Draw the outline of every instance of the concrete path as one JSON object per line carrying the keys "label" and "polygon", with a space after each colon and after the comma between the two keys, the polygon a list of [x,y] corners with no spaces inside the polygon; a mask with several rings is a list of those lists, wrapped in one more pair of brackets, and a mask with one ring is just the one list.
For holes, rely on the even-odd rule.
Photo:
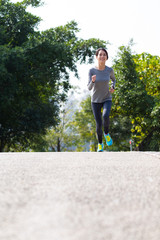
{"label": "concrete path", "polygon": [[160,240],[160,153],[128,152],[105,152],[103,153],[0,153],[0,240]]}

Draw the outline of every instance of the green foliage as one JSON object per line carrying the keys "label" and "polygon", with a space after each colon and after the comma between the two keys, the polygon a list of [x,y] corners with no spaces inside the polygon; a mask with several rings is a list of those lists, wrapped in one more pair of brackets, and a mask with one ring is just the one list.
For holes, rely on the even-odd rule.
{"label": "green foliage", "polygon": [[92,38],[93,39],[85,40],[85,41],[82,39],[78,40],[74,48],[74,51],[78,61],[79,59],[81,64],[86,62],[91,63],[93,62],[93,58],[95,54],[95,50],[99,48],[101,45],[101,47],[105,47],[108,42],[107,43],[104,41],[98,39]]}
{"label": "green foliage", "polygon": [[140,79],[145,85],[146,90],[149,95],[153,96],[159,100],[160,100],[160,93],[159,95],[160,89],[160,57],[156,56],[152,56],[152,55],[147,53],[143,53],[135,56],[135,62],[137,65],[137,72],[139,72],[139,75]]}
{"label": "green foliage", "polygon": [[0,31],[0,45],[6,45],[9,47],[21,46],[29,39],[30,35],[34,34],[34,28],[39,25],[40,19],[40,18],[35,16],[30,13],[26,11],[26,9],[22,4],[18,3],[14,4],[9,2],[11,1],[7,0],[5,1],[1,1],[0,6],[0,26],[1,24]]}
{"label": "green foliage", "polygon": [[[108,150],[113,151],[129,151],[129,141],[131,137],[131,125],[132,127],[130,120],[127,116],[119,114],[115,114],[115,107],[113,106],[111,111],[110,118],[110,131],[113,141],[113,145],[108,148]],[[114,103],[114,100],[113,101]]]}
{"label": "green foliage", "polygon": [[158,91],[159,83],[159,68],[157,64],[160,58],[146,54],[138,55],[133,55],[130,46],[124,47],[124,46],[119,49],[119,53],[114,65],[115,73],[117,81],[116,89],[114,101],[113,114],[114,119],[118,117],[119,118],[127,118],[130,123],[128,126],[130,126],[130,136],[134,141],[134,145],[136,149],[143,150],[155,150],[159,149],[158,137],[156,144],[153,136],[158,136],[159,126],[159,122],[158,117],[159,113],[159,89]]}
{"label": "green foliage", "polygon": [[60,112],[59,116],[60,120],[58,124],[54,127],[49,128],[44,136],[41,136],[36,142],[32,143],[31,148],[34,151],[51,151],[55,152],[70,151],[74,151],[79,141],[79,137],[76,134],[72,129],[72,119],[74,114],[78,107],[78,102],[74,97],[72,92],[69,96],[67,101],[63,103]]}
{"label": "green foliage", "polygon": [[[48,129],[47,133],[46,134],[43,138],[45,142],[45,146],[46,146],[45,150],[48,151],[60,152],[65,151],[74,151],[76,147],[79,140],[78,136],[73,132],[71,128],[72,124],[72,118],[76,110],[77,110],[78,102],[74,97],[73,94],[71,94],[66,102],[64,102],[61,108],[60,115],[60,120],[56,127]],[[32,149],[35,150],[35,148]]]}
{"label": "green foliage", "polygon": [[[79,30],[76,22],[72,21],[64,26],[62,26],[42,32],[35,31],[35,28],[41,19],[27,12],[26,9],[27,5],[37,6],[42,2],[35,0],[14,4],[7,0],[0,2],[0,21],[1,25],[0,32],[0,117],[0,151],[14,149],[19,149],[28,150],[33,146],[39,137],[45,133],[47,129],[56,126],[59,120],[59,110],[62,102],[66,100],[68,90],[72,87],[69,82],[69,72],[73,71],[78,78],[77,64],[77,60],[85,62],[88,56],[91,62],[94,58],[89,55],[95,51],[94,47],[104,46],[106,42],[94,39],[86,40],[78,39],[76,35]],[[84,42],[86,47],[79,50],[78,41]]]}
{"label": "green foliage", "polygon": [[115,62],[114,68],[117,81],[115,96],[115,103],[122,109],[124,113],[129,115],[131,117],[135,117],[141,115],[143,116],[146,112],[147,110],[150,114],[152,102],[151,104],[152,98],[147,94],[144,83],[139,80],[139,76],[137,71],[136,69],[136,65],[134,59],[134,57],[131,52],[130,46],[126,46],[128,47],[119,47],[120,51],[119,51],[117,60]]}
{"label": "green foliage", "polygon": [[33,7],[37,7],[43,5],[43,2],[40,0],[24,0],[20,3],[24,6],[28,6],[31,5]]}
{"label": "green foliage", "polygon": [[93,113],[91,107],[91,99],[89,95],[86,99],[81,102],[80,107],[75,113],[73,119],[71,126],[72,131],[75,132],[76,136],[79,136],[79,140],[77,143],[77,150],[81,149],[79,150],[85,151],[87,142],[88,143],[90,143],[90,151],[95,151],[95,150],[97,146],[97,142],[95,130],[96,127],[95,122],[93,115]]}
{"label": "green foliage", "polygon": [[[147,53],[143,53],[135,56],[135,61],[137,65],[137,71],[139,74],[140,81],[143,83],[149,99],[151,99],[150,104],[150,110],[149,114],[146,110],[146,114],[135,124],[134,122],[134,129],[136,128],[138,129],[141,135],[139,139],[139,149],[142,150],[149,150],[156,151],[160,150],[160,123],[159,119],[160,113],[160,57],[156,56],[153,56]],[[132,131],[135,132],[134,130]]]}

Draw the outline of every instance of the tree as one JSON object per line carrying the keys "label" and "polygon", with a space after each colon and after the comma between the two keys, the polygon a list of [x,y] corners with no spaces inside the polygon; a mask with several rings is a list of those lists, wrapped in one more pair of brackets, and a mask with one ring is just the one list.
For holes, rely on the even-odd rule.
{"label": "tree", "polygon": [[80,103],[80,107],[75,113],[73,117],[73,121],[71,122],[70,127],[77,137],[78,138],[77,147],[76,151],[86,151],[86,144],[89,144],[90,151],[96,151],[97,147],[97,143],[96,132],[95,133],[96,126],[91,107],[91,98],[92,97],[88,96]]}
{"label": "tree", "polygon": [[115,63],[114,67],[117,80],[118,78],[115,94],[115,102],[123,112],[131,117],[135,118],[137,116],[143,115],[147,112],[146,111],[150,112],[151,108],[150,101],[153,100],[150,96],[148,96],[147,92],[143,83],[139,80],[139,75],[136,69],[136,64],[134,60],[134,55],[132,54],[130,45],[126,47],[124,46],[123,46],[119,48],[118,57],[116,61],[115,59]]}
{"label": "tree", "polygon": [[57,126],[52,128],[48,129],[45,136],[43,136],[41,140],[36,142],[36,144],[32,145],[33,152],[34,151],[52,151],[56,152],[67,151],[74,151],[76,148],[77,144],[79,140],[75,132],[72,131],[71,127],[74,113],[77,111],[78,107],[78,100],[74,98],[73,91],[69,96],[67,101],[63,103],[60,112],[60,120]]}
{"label": "tree", "polygon": [[40,21],[39,17],[35,16],[30,13],[26,11],[26,7],[30,4],[36,6],[39,6],[38,1],[34,0],[30,3],[31,1],[24,1],[21,3],[15,3],[17,4],[12,3],[8,0],[1,0],[0,3],[0,45],[6,45],[12,47],[20,46],[24,44],[28,40],[31,35],[35,33],[35,27],[37,27]]}
{"label": "tree", "polygon": [[45,134],[46,130],[57,125],[59,118],[59,110],[62,102],[66,100],[68,90],[72,87],[69,82],[69,72],[72,71],[78,77],[77,63],[92,62],[95,49],[101,46],[106,46],[106,42],[96,39],[91,39],[87,40],[79,39],[76,35],[79,31],[76,22],[72,21],[66,25],[47,30],[43,32],[34,31],[41,19],[27,12],[27,5],[38,6],[42,2],[37,0],[26,0],[20,3],[13,4],[9,0],[3,1],[0,2],[0,21],[1,25],[0,32],[0,82],[1,80],[0,89],[0,151],[8,150],[17,146],[21,145],[22,150],[28,150],[41,134]]}
{"label": "tree", "polygon": [[[153,127],[153,114],[157,115],[158,109],[156,113],[154,112],[155,107],[155,103],[156,101],[154,95],[149,93],[148,84],[150,85],[150,79],[153,75],[150,73],[147,78],[143,76],[145,72],[149,72],[146,69],[146,65],[144,69],[145,61],[144,59],[142,68],[142,63],[140,64],[139,58],[137,55],[133,55],[131,51],[131,45],[125,47],[124,46],[119,48],[120,49],[118,57],[115,62],[114,69],[115,67],[115,72],[117,80],[114,105],[114,115],[118,114],[122,118],[127,117],[130,121],[130,127],[131,125],[130,134],[131,138],[133,138],[136,148],[140,150],[146,150],[155,149],[152,143],[152,148],[148,147],[152,141],[153,133],[155,134],[156,128]],[[157,75],[158,71],[153,72]],[[157,110],[157,104],[156,107]]]}
{"label": "tree", "polygon": [[142,118],[137,124],[137,126],[136,127],[134,122],[134,125],[136,129],[137,127],[140,131],[142,136],[141,141],[139,145],[139,149],[142,150],[160,151],[160,123],[159,119],[160,113],[160,57],[156,56],[152,56],[152,55],[147,53],[143,53],[141,54],[137,54],[134,58],[137,66],[136,68],[139,73],[139,77],[141,82],[143,83],[148,95],[154,99],[154,101],[152,101],[151,113]]}

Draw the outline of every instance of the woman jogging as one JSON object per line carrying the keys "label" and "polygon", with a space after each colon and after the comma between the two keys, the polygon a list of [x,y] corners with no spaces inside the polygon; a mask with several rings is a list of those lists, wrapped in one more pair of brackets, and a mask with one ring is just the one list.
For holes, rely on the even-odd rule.
{"label": "woman jogging", "polygon": [[[111,137],[109,133],[109,117],[111,109],[112,101],[112,93],[114,92],[115,86],[115,82],[116,82],[113,69],[105,65],[106,62],[108,58],[108,52],[103,48],[99,48],[96,52],[97,66],[92,68],[89,70],[89,74],[88,89],[91,90],[91,102],[92,108],[96,123],[96,131],[98,139],[98,147],[97,151],[102,153],[103,149],[102,136],[102,126],[103,124],[104,132],[104,136],[106,140],[106,144],[110,146],[112,145],[112,141]],[[111,79],[111,82],[112,80],[111,87],[109,87],[109,83]],[[101,114],[101,110],[103,107],[103,114]]]}

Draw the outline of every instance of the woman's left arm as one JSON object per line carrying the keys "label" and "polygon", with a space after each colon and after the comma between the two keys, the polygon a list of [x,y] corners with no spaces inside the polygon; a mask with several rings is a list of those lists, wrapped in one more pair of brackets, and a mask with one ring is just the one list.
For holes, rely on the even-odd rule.
{"label": "woman's left arm", "polygon": [[113,93],[115,91],[115,87],[116,81],[113,69],[111,69],[111,72],[110,77],[112,81],[111,88],[110,92]]}

